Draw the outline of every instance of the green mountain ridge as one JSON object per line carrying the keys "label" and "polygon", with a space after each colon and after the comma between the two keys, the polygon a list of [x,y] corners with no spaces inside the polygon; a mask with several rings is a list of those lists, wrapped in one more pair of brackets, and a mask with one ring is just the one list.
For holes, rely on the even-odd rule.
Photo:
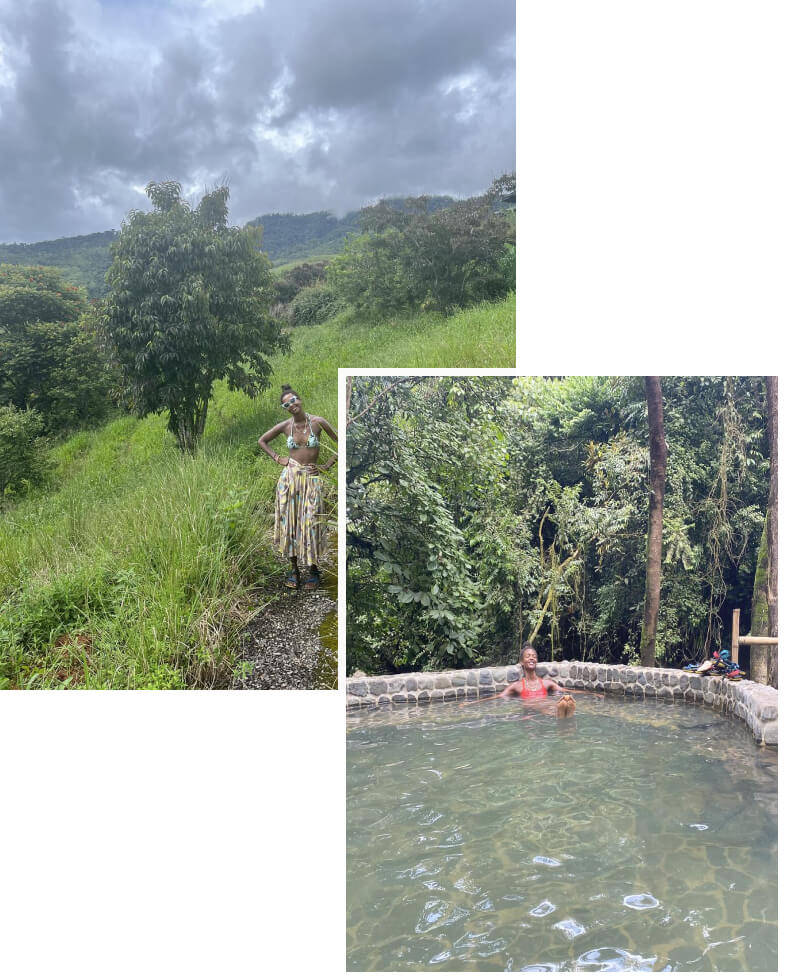
{"label": "green mountain ridge", "polygon": [[[247,222],[247,226],[263,226],[262,250],[267,253],[272,263],[277,265],[341,252],[347,235],[359,231],[360,210],[355,210],[338,219],[328,210],[299,214],[275,212],[261,215]],[[0,244],[0,262],[15,264],[55,266],[61,269],[68,281],[85,288],[91,300],[106,295],[107,288],[104,278],[111,262],[109,246],[119,232],[110,230],[89,234],[33,243],[14,243]],[[429,211],[441,209],[453,203],[455,199],[445,196],[430,196],[427,205]],[[386,203],[397,209],[405,208],[405,198],[386,198]]]}

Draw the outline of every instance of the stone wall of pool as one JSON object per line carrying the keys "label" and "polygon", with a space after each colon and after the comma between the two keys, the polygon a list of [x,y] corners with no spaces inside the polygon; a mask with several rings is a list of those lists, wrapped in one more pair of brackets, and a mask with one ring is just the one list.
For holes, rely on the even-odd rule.
{"label": "stone wall of pool", "polygon": [[[746,723],[756,740],[762,745],[777,746],[777,690],[747,680],[731,681],[719,676],[700,676],[677,669],[631,667],[623,665],[604,665],[573,661],[540,662],[537,668],[538,675],[551,677],[564,686],[620,696],[684,700],[705,705],[740,718]],[[353,676],[346,679],[347,711],[367,708],[394,707],[398,704],[425,704],[493,695],[521,677],[521,668],[517,665],[478,668],[434,673],[415,673],[374,676]]]}

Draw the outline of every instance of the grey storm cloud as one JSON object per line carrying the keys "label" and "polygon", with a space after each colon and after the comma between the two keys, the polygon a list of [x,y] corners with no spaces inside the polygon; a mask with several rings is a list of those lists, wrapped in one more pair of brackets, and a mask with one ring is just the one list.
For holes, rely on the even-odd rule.
{"label": "grey storm cloud", "polygon": [[142,190],[149,180],[178,179],[193,197],[222,181],[230,185],[231,220],[239,224],[263,212],[329,210],[339,214],[387,194],[447,193],[459,196],[482,192],[498,174],[515,168],[515,6],[512,0],[309,0],[172,0],[125,2],[118,0],[0,0],[0,241],[33,241],[118,227],[128,210],[150,206]]}

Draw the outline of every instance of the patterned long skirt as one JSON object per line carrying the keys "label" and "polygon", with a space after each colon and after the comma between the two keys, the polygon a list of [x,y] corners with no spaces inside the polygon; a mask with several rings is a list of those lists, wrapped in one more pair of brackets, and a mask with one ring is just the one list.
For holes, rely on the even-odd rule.
{"label": "patterned long skirt", "polygon": [[277,484],[274,533],[274,544],[283,557],[296,558],[301,565],[318,565],[326,546],[326,524],[323,509],[322,480],[319,475],[309,475],[307,466],[290,459],[289,463],[283,470]]}

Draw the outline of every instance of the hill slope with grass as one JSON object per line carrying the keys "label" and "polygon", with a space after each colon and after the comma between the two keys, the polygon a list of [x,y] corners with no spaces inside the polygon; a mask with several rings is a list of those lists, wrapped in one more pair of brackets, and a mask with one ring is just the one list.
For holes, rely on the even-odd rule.
{"label": "hill slope with grass", "polygon": [[[357,233],[360,227],[360,212],[356,210],[338,218],[326,211],[300,214],[288,213],[268,213],[252,219],[246,224],[263,227],[262,251],[267,254],[274,266],[327,258],[341,252],[348,234]],[[69,282],[85,288],[90,299],[104,297],[108,289],[104,277],[111,263],[110,245],[119,234],[113,230],[32,243],[0,243],[0,261],[13,264],[54,266],[60,268]],[[428,198],[428,209],[432,211],[446,207],[454,201],[451,197],[435,196]],[[404,198],[390,198],[387,203],[396,210],[404,207]]]}
{"label": "hill slope with grass", "polygon": [[275,358],[272,388],[255,401],[219,383],[208,414],[204,442],[194,457],[179,454],[161,416],[119,417],[98,429],[77,433],[51,450],[53,470],[48,487],[0,510],[0,687],[181,688],[230,687],[238,671],[244,625],[269,598],[271,582],[278,581],[282,570],[270,547],[273,493],[280,470],[257,450],[257,437],[282,418],[276,394],[280,383],[290,383],[300,392],[307,410],[337,422],[337,366],[380,367],[513,367],[515,363],[515,297],[467,309],[453,317],[425,314],[371,323],[343,314],[324,324],[292,331],[292,352]]}

